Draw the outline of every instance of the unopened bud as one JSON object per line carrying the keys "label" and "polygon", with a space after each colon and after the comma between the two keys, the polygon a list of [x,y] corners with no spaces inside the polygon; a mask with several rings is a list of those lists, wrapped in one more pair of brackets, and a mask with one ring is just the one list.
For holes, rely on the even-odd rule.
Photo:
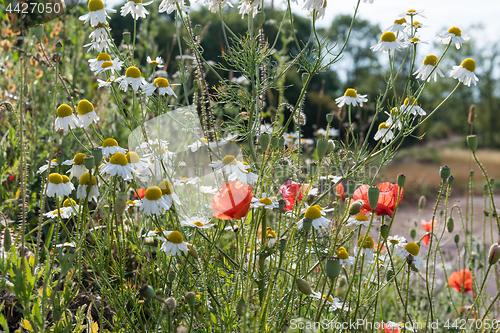
{"label": "unopened bud", "polygon": [[237,315],[241,317],[245,315],[246,311],[247,305],[243,298],[241,298],[238,302],[236,307],[236,311]]}
{"label": "unopened bud", "polygon": [[130,44],[131,38],[131,33],[128,31],[124,31],[122,35],[123,37],[123,43],[126,44]]}
{"label": "unopened bud", "polygon": [[298,278],[296,281],[296,284],[299,291],[308,296],[312,294],[312,290],[311,287],[308,282],[302,279]]}
{"label": "unopened bud", "polygon": [[449,167],[447,165],[440,167],[440,176],[442,180],[447,180],[447,179],[450,175],[451,171]]}
{"label": "unopened bud", "polygon": [[260,143],[262,151],[265,152],[268,148],[270,140],[270,135],[265,133],[260,136]]}
{"label": "unopened bud", "polygon": [[149,285],[144,285],[140,288],[139,292],[140,296],[148,301],[155,297],[155,292],[153,288]]}
{"label": "unopened bud", "polygon": [[165,300],[166,305],[170,311],[172,311],[174,310],[176,306],[176,302],[175,298],[171,297],[170,297]]}
{"label": "unopened bud", "polygon": [[425,206],[426,204],[426,198],[425,196],[421,196],[419,199],[418,206],[421,211]]}
{"label": "unopened bud", "polygon": [[411,239],[415,239],[416,235],[416,230],[415,229],[411,229],[410,234],[410,236],[413,238]]}
{"label": "unopened bud", "polygon": [[191,308],[195,304],[195,300],[196,294],[194,292],[191,291],[185,294],[185,298],[189,306],[190,304]]}
{"label": "unopened bud", "polygon": [[188,254],[195,259],[198,259],[198,253],[196,247],[193,245],[188,243],[188,250],[189,248]]}
{"label": "unopened bud", "polygon": [[175,280],[176,274],[173,270],[170,270],[167,275],[168,280],[169,282],[173,282]]}
{"label": "unopened bud", "polygon": [[279,138],[275,137],[272,137],[271,140],[271,147],[274,149],[278,149],[279,147]]}
{"label": "unopened bud", "polygon": [[363,205],[364,204],[362,200],[357,200],[350,205],[349,210],[349,215],[356,215],[360,212]]}
{"label": "unopened bud", "polygon": [[397,178],[397,183],[399,187],[404,187],[406,179],[406,176],[403,174],[399,174]]}
{"label": "unopened bud", "polygon": [[5,252],[10,252],[11,247],[12,245],[12,241],[10,229],[9,227],[6,227],[4,231],[3,247]]}
{"label": "unopened bud", "polygon": [[451,216],[448,220],[447,225],[447,229],[449,233],[453,232],[454,228],[454,220]]}
{"label": "unopened bud", "polygon": [[372,211],[374,211],[376,208],[378,204],[378,202],[380,190],[377,186],[370,186],[368,189],[368,194],[369,204]]}
{"label": "unopened bud", "polygon": [[279,241],[278,250],[280,253],[281,254],[285,251],[287,244],[287,239],[285,238],[281,238]]}
{"label": "unopened bud", "polygon": [[328,146],[327,150],[326,155],[330,155],[335,149],[335,142],[332,140],[328,140]]}
{"label": "unopened bud", "polygon": [[490,265],[494,265],[495,264],[499,261],[500,257],[500,247],[498,243],[494,243],[490,248],[488,257],[488,261]]}
{"label": "unopened bud", "polygon": [[390,228],[388,225],[384,224],[385,225],[382,225],[380,230],[382,238],[387,239],[389,234]]}
{"label": "unopened bud", "polygon": [[279,199],[278,201],[279,207],[279,209],[282,213],[284,210],[285,205],[286,207],[286,203],[284,199]]}
{"label": "unopened bud", "polygon": [[317,150],[318,158],[321,160],[325,156],[328,149],[328,141],[322,139],[317,141]]}
{"label": "unopened bud", "polygon": [[469,148],[470,148],[472,152],[475,152],[477,150],[478,144],[478,143],[476,135],[470,135],[468,136],[467,137],[467,144]]}
{"label": "unopened bud", "polygon": [[325,273],[332,281],[340,275],[341,266],[340,259],[334,258],[329,258],[326,260],[325,269]]}
{"label": "unopened bud", "polygon": [[460,239],[459,235],[457,235],[454,237],[454,241],[457,245],[459,243]]}
{"label": "unopened bud", "polygon": [[84,165],[88,170],[92,170],[94,168],[95,164],[95,159],[93,155],[86,155],[83,160]]}

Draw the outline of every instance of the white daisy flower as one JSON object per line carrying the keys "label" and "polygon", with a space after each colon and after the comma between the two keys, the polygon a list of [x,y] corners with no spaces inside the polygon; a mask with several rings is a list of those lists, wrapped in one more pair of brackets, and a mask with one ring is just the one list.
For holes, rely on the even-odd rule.
{"label": "white daisy flower", "polygon": [[[363,226],[368,227],[370,223],[370,221],[368,217],[364,214],[358,214],[358,215],[351,217],[347,220],[346,226],[350,226],[354,225],[359,226]],[[372,225],[376,225],[379,221],[377,220],[373,220]]]}
{"label": "white daisy flower", "polygon": [[341,265],[345,264],[346,266],[350,266],[354,265],[355,261],[355,258],[352,256],[350,256],[344,247],[340,247],[337,251],[337,257],[339,258]]}
{"label": "white daisy flower", "polygon": [[426,18],[422,13],[426,10],[422,9],[414,10],[416,9],[410,9],[410,10],[403,12],[398,16],[401,18],[402,18],[406,16],[413,16],[413,17],[418,15],[424,18]]}
{"label": "white daisy flower", "polygon": [[73,113],[73,111],[70,106],[66,104],[61,104],[57,109],[57,117],[55,121],[55,130],[59,130],[62,129],[66,132],[68,132],[69,128],[73,129],[77,127],[83,127],[83,125],[77,117]]}
{"label": "white daisy flower", "polygon": [[106,80],[106,81],[99,79],[97,79],[98,83],[98,88],[105,87],[109,87],[114,82],[118,82],[122,80],[121,77],[116,78],[115,76],[111,76],[111,77]]}
{"label": "white daisy flower", "polygon": [[221,161],[217,161],[213,163],[209,164],[209,166],[214,168],[215,171],[221,171],[230,174],[234,172],[240,174],[244,174],[248,172],[247,169],[251,168],[250,167],[236,160],[236,158],[232,155],[226,155]]}
{"label": "white daisy flower", "polygon": [[278,207],[278,204],[274,202],[268,197],[267,198],[266,193],[262,193],[262,198],[254,197],[251,200],[250,208],[257,208],[264,207],[265,209],[272,210]]}
{"label": "white daisy flower", "polygon": [[140,204],[139,211],[143,212],[147,215],[153,215],[160,216],[164,211],[169,209],[169,206],[165,200],[162,195],[162,190],[157,186],[151,186],[146,190],[145,195],[142,199]]}
{"label": "white daisy flower", "polygon": [[126,156],[122,153],[118,152],[111,156],[110,161],[100,168],[100,172],[103,174],[107,174],[111,176],[119,175],[121,177],[125,180],[132,179],[132,175],[139,173],[133,169],[131,165],[128,162]]}
{"label": "white daisy flower", "polygon": [[162,0],[162,1],[159,6],[159,13],[166,12],[168,13],[166,14],[170,14],[174,11],[177,10],[177,5],[178,3],[182,11],[189,11],[189,6],[185,5],[184,1],[182,0],[180,1],[176,0]]}
{"label": "white daisy flower", "polygon": [[159,250],[166,253],[166,255],[170,255],[174,256],[177,254],[181,254],[181,250],[182,251],[187,254],[188,250],[187,245],[184,241],[181,233],[177,231],[164,231],[163,233],[167,235],[167,238],[162,237],[158,237],[159,240],[164,241]]}
{"label": "white daisy flower", "polygon": [[93,122],[97,124],[97,123],[100,119],[95,112],[93,104],[87,100],[80,100],[77,106],[78,119],[82,122],[84,128],[86,128],[92,124]]}
{"label": "white daisy flower", "polygon": [[183,178],[175,180],[174,182],[174,186],[193,185],[197,184],[201,179],[198,177],[193,177],[189,178],[187,177],[183,177]]}
{"label": "white daisy flower", "polygon": [[395,255],[401,258],[402,259],[406,259],[407,256],[410,255],[413,257],[413,262],[415,266],[415,268],[420,269],[420,267],[423,267],[426,263],[419,255],[420,250],[419,246],[415,243],[413,242],[409,242],[411,243],[407,243],[404,247],[400,247],[395,251]]}
{"label": "white daisy flower", "polygon": [[139,207],[141,202],[137,200],[130,200],[126,201],[126,209],[132,208],[135,207]]}
{"label": "white daisy flower", "polygon": [[379,124],[378,130],[375,134],[374,139],[377,141],[381,139],[382,139],[382,143],[388,143],[394,138],[394,134],[390,128],[390,126],[385,122],[383,122]]}
{"label": "white daisy flower", "polygon": [[138,171],[139,172],[143,171],[144,170],[150,166],[146,158],[140,158],[139,156],[136,152],[130,151],[131,152],[127,152],[126,157],[128,162],[133,169]]}
{"label": "white daisy flower", "polygon": [[74,243],[72,242],[66,242],[62,244],[58,244],[57,243],[56,248],[74,248],[76,247]]}
{"label": "white daisy flower", "polygon": [[316,19],[320,19],[324,16],[326,11],[327,1],[325,0],[306,0],[302,8],[303,10],[307,10],[307,16],[312,19],[316,16]]}
{"label": "white daisy flower", "polygon": [[155,91],[160,95],[172,95],[177,98],[177,96],[171,88],[167,79],[163,78],[156,78],[153,83],[150,83],[146,84],[141,88],[143,93],[147,96],[148,96],[152,95]]}
{"label": "white daisy flower", "polygon": [[401,32],[402,33],[406,33],[405,30],[405,25],[403,24],[407,23],[406,19],[404,17],[400,19],[396,19],[393,24],[386,29],[386,31],[391,31],[395,33]]}
{"label": "white daisy flower", "polygon": [[254,18],[257,13],[260,9],[262,2],[257,0],[241,0],[239,5],[238,7],[239,11],[239,15],[240,13],[243,20],[244,16],[244,15],[248,15],[252,14],[252,18]]}
{"label": "white daisy flower", "polygon": [[91,42],[83,46],[88,48],[87,52],[94,50],[98,52],[109,51],[112,44],[113,46],[113,39],[109,37],[107,29],[111,30],[108,25],[104,25],[100,23],[94,28],[94,30],[89,36]]}
{"label": "white daisy flower", "polygon": [[101,64],[100,67],[95,70],[94,75],[97,75],[104,72],[109,71],[112,73],[116,73],[120,71],[121,70],[124,63],[117,58],[113,59],[115,60],[106,61]]}
{"label": "white daisy flower", "polygon": [[116,153],[119,153],[126,154],[127,150],[123,148],[118,146],[118,144],[116,140],[112,138],[108,138],[103,141],[103,145],[100,147],[102,150],[103,156],[107,157]]}
{"label": "white daisy flower", "polygon": [[83,153],[79,153],[74,156],[74,159],[70,160],[67,160],[62,163],[62,165],[72,165],[71,169],[67,171],[70,173],[70,178],[76,177],[78,180],[84,174],[88,172],[88,170],[84,165],[84,157],[87,156]]}
{"label": "white daisy flower", "polygon": [[77,204],[73,199],[67,198],[69,199],[64,200],[62,209],[64,213],[64,218],[68,218],[76,214],[78,214],[80,208]]}
{"label": "white daisy flower", "polygon": [[128,0],[121,8],[121,16],[125,16],[130,13],[135,20],[138,20],[139,17],[144,18],[146,18],[146,15],[150,13],[146,10],[144,6],[146,6],[152,3],[153,1],[148,2],[143,4],[141,0]]}
{"label": "white daisy flower", "polygon": [[[410,98],[406,98],[401,106],[400,110],[402,114],[409,114],[414,115],[425,116],[426,114],[425,110],[423,110],[419,105],[418,107],[417,101],[415,98],[411,97]],[[410,101],[411,98],[411,103]]]}
{"label": "white daisy flower", "polygon": [[223,9],[226,5],[227,5],[232,8],[234,6],[227,0],[204,0],[203,5],[207,6],[209,10],[213,13],[216,13]]}
{"label": "white daisy flower", "polygon": [[343,178],[339,176],[330,175],[326,175],[328,176],[320,176],[320,179],[323,180],[328,180],[332,182],[332,183],[336,183],[340,181]]}
{"label": "white daisy flower", "polygon": [[405,237],[400,237],[397,235],[393,236],[389,236],[387,240],[389,243],[393,244],[396,249],[403,247],[405,247],[407,243]]}
{"label": "white daisy flower", "polygon": [[172,206],[172,202],[174,202],[178,205],[181,205],[179,198],[175,192],[174,194],[174,188],[172,184],[167,180],[163,180],[159,185],[159,189],[160,188],[162,192],[162,196],[166,202],[167,204],[167,208],[168,210]]}
{"label": "white daisy flower", "polygon": [[267,245],[268,247],[272,247],[276,242],[278,238],[277,237],[276,233],[274,231],[271,227],[267,227],[266,232],[266,236],[268,240]]}
{"label": "white daisy flower", "polygon": [[401,130],[403,126],[402,116],[399,114],[399,110],[396,106],[391,109],[391,114],[386,111],[383,112],[389,116],[389,117],[386,121],[386,125],[390,128]]}
{"label": "white daisy flower", "polygon": [[71,193],[75,188],[71,181],[70,182],[70,178],[64,175],[62,175],[63,179],[63,184],[66,186],[67,190]]}
{"label": "white daisy flower", "polygon": [[57,210],[50,211],[46,213],[42,214],[49,219],[57,219],[59,215],[64,219],[68,218],[63,209],[58,209],[60,210],[55,209]]}
{"label": "white daisy flower", "polygon": [[327,135],[330,137],[335,137],[339,135],[339,130],[338,130],[334,128],[329,128],[328,134],[325,129],[321,128],[316,131],[316,135],[322,137],[326,137]]}
{"label": "white daisy flower", "polygon": [[475,86],[478,81],[478,79],[474,72],[476,67],[475,61],[471,58],[466,58],[468,59],[463,60],[460,66],[453,66],[453,69],[450,74],[450,77],[457,79],[465,85],[470,87],[470,85],[472,82]]}
{"label": "white daisy flower", "polygon": [[199,189],[200,193],[205,194],[213,195],[214,194],[218,192],[218,189],[211,186],[200,186]]}
{"label": "white daisy flower", "polygon": [[243,162],[244,165],[248,167],[246,170],[248,172],[244,173],[234,172],[228,176],[228,180],[239,180],[243,183],[252,185],[256,183],[258,179],[258,175],[254,173],[251,172],[251,169],[247,162]]}
{"label": "white daisy flower", "polygon": [[181,226],[186,226],[193,227],[201,229],[206,229],[211,227],[215,225],[216,224],[210,223],[209,224],[210,220],[209,219],[203,218],[197,216],[193,216],[195,217],[188,218],[185,220],[180,221]]}
{"label": "white daisy flower", "polygon": [[[42,166],[38,169],[37,174],[43,173],[45,171],[49,168],[49,161],[46,162],[48,163]],[[52,159],[50,162],[50,168],[53,169],[58,166],[58,164],[56,159]]]}
{"label": "white daisy flower", "polygon": [[155,67],[156,67],[162,68],[164,66],[164,62],[162,58],[160,57],[156,57],[156,59],[154,60],[149,56],[148,55],[146,60],[150,66]]}
{"label": "white daisy flower", "polygon": [[408,42],[409,45],[426,44],[430,44],[428,42],[420,40],[419,38],[415,37],[411,38]]}
{"label": "white daisy flower", "polygon": [[456,27],[451,27],[447,32],[437,35],[437,39],[442,41],[443,44],[455,43],[456,49],[460,49],[461,45],[471,38],[467,35],[462,33],[460,29]]}
{"label": "white daisy flower", "polygon": [[127,69],[125,74],[126,75],[121,77],[121,81],[119,87],[121,90],[126,91],[129,84],[131,86],[135,93],[141,86],[141,88],[148,84],[148,82],[142,77],[142,73],[141,72],[137,67],[132,66],[128,68]]}
{"label": "white daisy flower", "polygon": [[86,14],[79,17],[79,20],[84,21],[84,24],[90,22],[92,27],[98,26],[99,23],[106,25],[107,23],[106,19],[109,18],[108,12],[111,13],[116,13],[116,10],[112,9],[105,8],[104,4],[102,0],[89,0],[88,7],[89,13]]}
{"label": "white daisy flower", "polygon": [[111,56],[105,52],[101,52],[95,59],[89,59],[88,61],[90,69],[94,72],[101,68],[102,64],[107,61],[112,61]]}
{"label": "white daisy flower", "polygon": [[396,35],[391,31],[387,31],[382,34],[381,38],[379,43],[371,47],[374,53],[375,52],[383,53],[384,52],[389,52],[393,50],[395,51],[405,47],[405,43],[403,41],[401,37],[396,39]]}
{"label": "white daisy flower", "polygon": [[440,77],[444,77],[444,75],[439,68],[437,68],[438,59],[437,56],[431,54],[431,55],[426,56],[423,62],[423,64],[418,70],[413,73],[413,75],[417,75],[416,78],[418,79],[427,80],[427,82],[430,82],[432,78],[436,83],[438,74]]}
{"label": "white daisy flower", "polygon": [[416,35],[415,34],[418,30],[428,26],[418,21],[414,20],[413,23],[409,22],[403,23],[403,27],[404,25],[405,27],[404,33],[406,34],[406,36]]}
{"label": "white daisy flower", "polygon": [[96,177],[92,174],[92,184],[90,185],[90,179],[90,174],[89,173],[85,173],[79,180],[79,184],[77,190],[77,196],[76,194],[77,199],[85,200],[87,197],[87,189],[89,185],[91,186],[90,187],[88,198],[89,203],[92,200],[97,203],[97,199],[100,194],[98,189]]}
{"label": "white daisy flower", "polygon": [[358,95],[356,90],[354,89],[350,88],[345,91],[344,96],[335,99],[335,101],[338,107],[342,107],[344,105],[350,105],[357,106],[359,103],[359,106],[363,106],[363,103],[368,101],[369,100],[365,97],[368,95]]}
{"label": "white daisy flower", "polygon": [[64,183],[63,177],[58,173],[51,173],[49,176],[49,181],[46,192],[48,197],[56,197],[60,198],[66,195],[66,196],[70,194],[71,192],[67,186]]}
{"label": "white daisy flower", "polygon": [[312,220],[312,225],[315,229],[319,229],[322,226],[326,228],[328,228],[331,222],[331,221],[322,216],[321,210],[320,210],[316,204],[315,206],[311,206],[307,208],[304,215],[305,217],[298,222],[297,225],[297,229],[299,229],[303,228],[303,223],[305,218]]}
{"label": "white daisy flower", "polygon": [[[326,302],[329,307],[329,311],[332,311],[343,308],[343,303],[338,298],[334,298],[331,296],[321,295],[321,293],[319,292],[314,292],[314,290],[310,296],[317,299],[322,300],[326,300]],[[348,311],[348,307],[345,307],[344,310]]]}

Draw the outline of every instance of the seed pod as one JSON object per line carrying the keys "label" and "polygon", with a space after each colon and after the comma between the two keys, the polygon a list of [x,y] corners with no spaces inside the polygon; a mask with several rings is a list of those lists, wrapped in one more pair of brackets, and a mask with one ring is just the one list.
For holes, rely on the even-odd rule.
{"label": "seed pod", "polygon": [[445,165],[440,168],[440,176],[442,180],[447,180],[447,179],[450,175],[451,171],[449,167],[446,165]]}
{"label": "seed pod", "polygon": [[279,199],[278,201],[279,207],[279,209],[282,213],[284,210],[284,206],[285,208],[286,203],[284,199]]}
{"label": "seed pod", "polygon": [[260,136],[260,142],[261,148],[263,152],[267,151],[268,145],[269,147],[270,138],[269,134],[265,133]]}
{"label": "seed pod", "polygon": [[353,193],[355,192],[355,188],[356,186],[355,182],[351,181],[347,181],[346,192],[347,196],[352,197]]}
{"label": "seed pod", "polygon": [[454,177],[455,176],[451,175],[449,176],[447,181],[450,186],[451,186],[454,181]]}
{"label": "seed pod", "polygon": [[172,311],[174,310],[176,306],[176,302],[175,298],[171,297],[170,297],[168,298],[167,298],[165,302],[167,307],[170,311]]}
{"label": "seed pod", "polygon": [[140,296],[147,300],[148,301],[155,297],[155,292],[153,288],[149,285],[144,285],[140,288],[139,292]]}
{"label": "seed pod", "polygon": [[340,260],[336,258],[329,258],[326,260],[325,269],[326,274],[332,281],[340,275],[341,265]]}
{"label": "seed pod", "polygon": [[460,240],[459,234],[458,236],[457,234],[454,238],[455,243],[458,244]]}
{"label": "seed pod", "polygon": [[381,226],[381,228],[380,233],[381,231],[381,236],[385,239],[387,239],[389,232],[390,227],[387,225],[385,224]]}
{"label": "seed pod", "polygon": [[64,161],[64,154],[61,152],[57,152],[56,155],[56,160],[59,165],[61,165]]}
{"label": "seed pod", "polygon": [[406,179],[406,176],[403,174],[399,174],[397,178],[397,183],[399,187],[404,187]]}
{"label": "seed pod", "polygon": [[131,33],[127,31],[124,31],[122,35],[123,37],[123,43],[126,44],[130,44],[131,38]]}
{"label": "seed pod", "polygon": [[331,123],[333,120],[333,114],[330,113],[326,115],[326,119],[328,123]]}
{"label": "seed pod", "polygon": [[191,307],[194,306],[195,302],[195,298],[196,294],[194,292],[190,291],[185,294],[185,298],[187,302]]}
{"label": "seed pod", "polygon": [[95,160],[94,156],[90,155],[86,155],[83,160],[84,165],[88,170],[92,170],[94,168],[95,164]]}
{"label": "seed pod", "polygon": [[316,174],[317,169],[317,165],[314,161],[313,163],[311,163],[309,167],[310,175],[312,175],[312,176]]}
{"label": "seed pod", "polygon": [[278,149],[279,147],[279,138],[275,137],[272,137],[271,140],[271,147],[274,149]]}
{"label": "seed pod", "polygon": [[448,220],[447,225],[447,229],[449,233],[453,232],[454,228],[454,220],[451,216]]}
{"label": "seed pod", "polygon": [[378,204],[378,202],[380,190],[377,186],[370,186],[368,189],[368,194],[369,204],[373,212],[375,210]]}
{"label": "seed pod", "polygon": [[243,298],[241,298],[237,304],[236,309],[236,311],[237,315],[241,317],[245,315],[246,311],[247,305]]}
{"label": "seed pod", "polygon": [[490,265],[494,265],[495,264],[499,261],[500,257],[500,247],[498,243],[494,243],[490,248],[488,257],[488,261]]}
{"label": "seed pod", "polygon": [[328,141],[322,139],[317,141],[317,150],[318,158],[321,160],[326,154],[328,147]]}
{"label": "seed pod", "polygon": [[476,135],[470,135],[468,136],[467,137],[467,144],[469,148],[470,148],[472,152],[475,152],[477,150],[478,144],[478,143]]}
{"label": "seed pod", "polygon": [[284,138],[280,138],[279,141],[279,147],[283,147],[285,143],[285,139]]}
{"label": "seed pod", "polygon": [[306,233],[310,231],[312,226],[312,220],[308,218],[305,218],[303,221],[303,228]]}
{"label": "seed pod", "polygon": [[39,42],[40,41],[41,41],[44,35],[44,26],[40,24],[34,26],[34,33]]}
{"label": "seed pod", "polygon": [[287,241],[286,238],[281,238],[279,241],[278,252],[279,250],[280,254],[284,254],[283,253],[285,250],[287,245]]}
{"label": "seed pod", "polygon": [[299,278],[296,280],[296,284],[299,291],[308,296],[312,294],[312,290],[308,282],[302,279]]}
{"label": "seed pod", "polygon": [[102,159],[102,149],[100,148],[93,148],[91,152],[95,159],[95,163],[100,163]]}

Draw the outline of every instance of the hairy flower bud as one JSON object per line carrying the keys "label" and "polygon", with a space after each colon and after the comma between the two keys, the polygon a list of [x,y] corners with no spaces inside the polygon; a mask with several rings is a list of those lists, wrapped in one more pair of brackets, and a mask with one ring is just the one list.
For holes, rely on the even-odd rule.
{"label": "hairy flower bud", "polygon": [[340,260],[336,258],[329,258],[326,260],[325,269],[326,274],[332,281],[340,275],[341,265]]}
{"label": "hairy flower bud", "polygon": [[421,196],[419,199],[418,206],[421,211],[425,206],[426,204],[426,198],[425,196]]}
{"label": "hairy flower bud", "polygon": [[350,205],[349,210],[349,215],[356,215],[360,212],[363,205],[364,204],[362,200],[356,200]]}
{"label": "hairy flower bud", "polygon": [[490,248],[488,257],[488,261],[490,265],[494,265],[495,264],[499,261],[500,257],[500,247],[498,243],[494,243]]}
{"label": "hairy flower bud", "polygon": [[296,281],[296,284],[299,291],[308,296],[308,295],[312,294],[312,289],[308,282],[302,279],[298,278]]}
{"label": "hairy flower bud", "polygon": [[149,285],[144,285],[140,288],[139,292],[140,296],[147,300],[148,301],[155,297],[155,292],[153,288]]}
{"label": "hairy flower bud", "polygon": [[453,232],[454,228],[454,220],[451,216],[448,220],[447,225],[447,229],[449,233]]}
{"label": "hairy flower bud", "polygon": [[185,298],[187,302],[191,307],[194,306],[195,302],[195,298],[196,294],[194,292],[190,291],[185,294]]}
{"label": "hairy flower bud", "polygon": [[441,167],[439,172],[442,180],[447,180],[447,179],[450,175],[451,171],[449,167],[446,165],[445,165]]}
{"label": "hairy flower bud", "polygon": [[165,300],[165,301],[167,308],[171,311],[173,311],[174,310],[176,306],[176,302],[175,298],[171,297],[170,297]]}

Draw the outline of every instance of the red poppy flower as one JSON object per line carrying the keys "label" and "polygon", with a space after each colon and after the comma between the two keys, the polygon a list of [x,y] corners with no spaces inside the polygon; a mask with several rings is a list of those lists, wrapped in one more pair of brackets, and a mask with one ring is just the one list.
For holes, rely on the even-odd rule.
{"label": "red poppy flower", "polygon": [[11,174],[9,177],[9,179],[11,182],[14,181],[14,174]]}
{"label": "red poppy flower", "polygon": [[280,191],[284,200],[286,201],[285,210],[292,210],[294,206],[294,203],[299,203],[301,202],[306,191],[308,185],[302,185],[291,180],[287,180],[289,181],[284,182],[280,188]]}
{"label": "red poppy flower", "polygon": [[340,196],[340,198],[342,201],[345,200],[345,192],[344,187],[342,183],[340,183],[335,187],[335,191],[338,196]]}
{"label": "red poppy flower", "polygon": [[453,288],[459,292],[461,291],[468,292],[472,292],[473,281],[472,280],[472,274],[470,270],[468,269],[463,269],[465,270],[461,270],[458,272],[453,272],[451,276],[448,279],[449,286]]}
{"label": "red poppy flower", "polygon": [[396,327],[390,326],[389,324],[385,323],[384,323],[382,328],[380,329],[385,333],[399,333],[400,331],[400,329]]}
{"label": "red poppy flower", "polygon": [[[388,215],[391,219],[393,216],[394,210],[397,204],[399,204],[403,198],[403,190],[401,187],[401,194],[398,203],[399,187],[397,184],[393,184],[388,182],[385,182],[377,185],[380,191],[379,196],[378,203],[375,209],[376,215]],[[372,211],[369,204],[368,193],[369,185],[363,185],[356,190],[353,195],[353,201],[362,200],[364,203],[360,212],[360,214],[364,214]]]}
{"label": "red poppy flower", "polygon": [[[437,222],[438,221],[431,222],[427,222],[423,220],[420,221],[420,222],[426,232],[431,232],[435,226]],[[429,246],[428,245],[430,241],[430,236],[431,235],[427,234],[422,238],[422,242],[423,242],[425,246]]]}
{"label": "red poppy flower", "polygon": [[217,194],[213,198],[211,206],[215,217],[222,220],[239,219],[247,215],[251,202],[253,196],[253,192],[250,186],[239,181],[229,181],[223,183]]}
{"label": "red poppy flower", "polygon": [[146,191],[146,189],[142,188],[138,188],[137,192],[134,192],[134,198],[137,199],[138,199],[137,193],[138,194],[140,199],[143,199],[145,195]]}

